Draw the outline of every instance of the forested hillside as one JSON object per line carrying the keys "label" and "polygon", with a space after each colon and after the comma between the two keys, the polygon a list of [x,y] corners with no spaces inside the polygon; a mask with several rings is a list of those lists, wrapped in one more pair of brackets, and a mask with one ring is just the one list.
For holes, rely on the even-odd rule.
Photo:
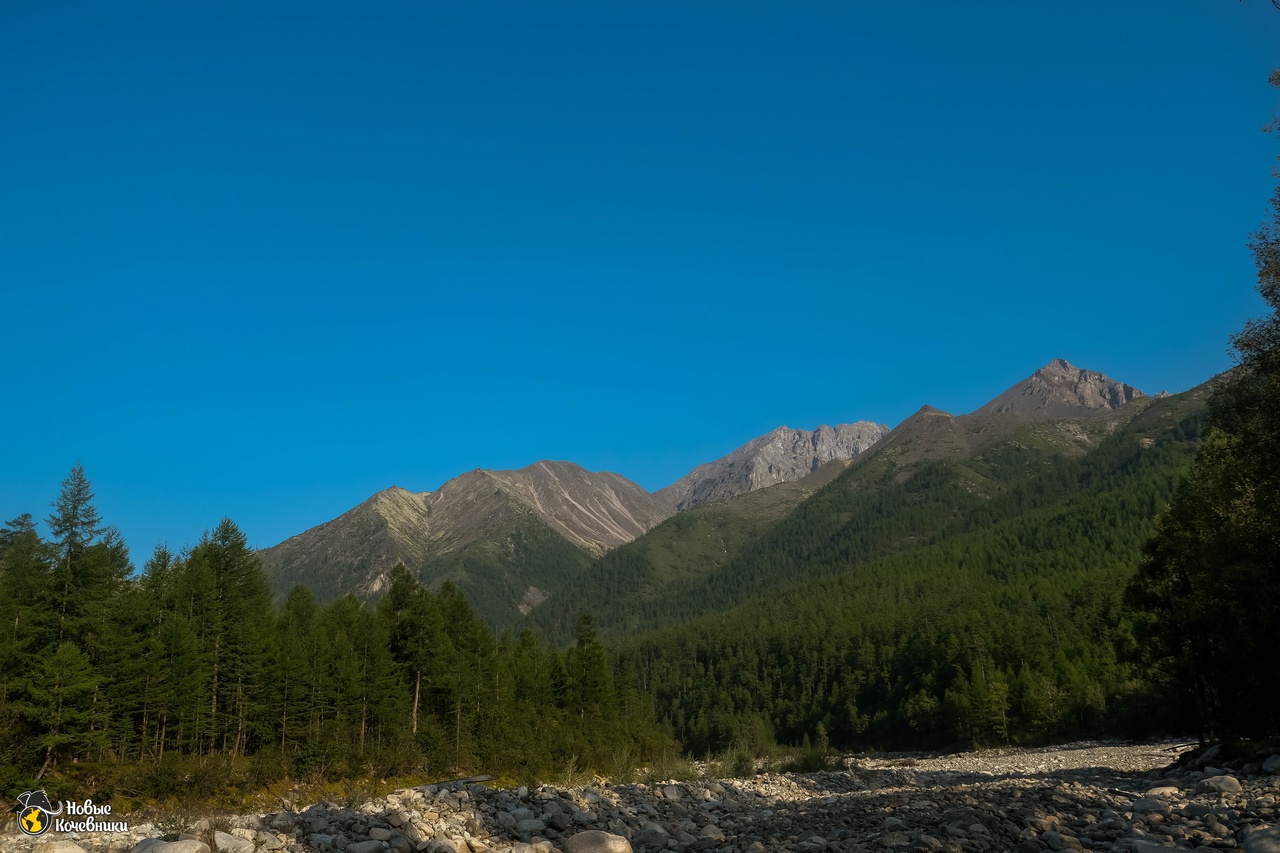
{"label": "forested hillside", "polygon": [[[968,461],[929,461],[903,482],[884,481],[876,490],[859,490],[839,481],[781,524],[735,563],[747,588],[771,572],[828,576],[798,583],[738,608],[643,636],[626,644],[621,658],[637,672],[665,724],[694,753],[765,742],[827,741],[846,748],[1036,741],[1186,722],[1152,718],[1143,675],[1116,656],[1129,639],[1121,602],[1157,513],[1168,501],[1194,453],[1207,388],[1156,402],[1083,457],[1030,458],[1014,443]],[[996,483],[1013,461],[1029,474],[989,498],[973,486]]]}
{"label": "forested hillside", "polygon": [[848,571],[849,567],[915,549],[983,523],[1009,518],[1065,496],[1117,471],[1124,446],[1140,450],[1168,427],[1207,405],[1208,384],[1162,400],[1142,399],[1108,419],[1039,420],[1013,415],[955,417],[926,407],[853,462],[806,498],[773,513],[759,509],[772,491],[796,488],[791,484],[699,508],[666,521],[644,536],[600,558],[576,587],[532,613],[530,621],[554,641],[567,642],[578,614],[589,609],[604,637],[622,636],[722,611],[773,593],[789,584]]}
{"label": "forested hillside", "polygon": [[615,687],[606,650],[596,640],[588,619],[579,624],[574,644],[564,653],[543,645],[530,633],[498,639],[453,584],[430,593],[400,566],[378,606],[348,596],[321,607],[310,590],[298,586],[276,610],[260,563],[233,522],[225,519],[193,548],[176,555],[160,548],[135,577],[125,544],[100,523],[88,480],[78,465],[65,483],[50,520],[51,542],[40,539],[28,514],[0,529],[0,750],[1,784],[19,790],[56,770],[109,794],[115,779],[137,793],[165,796],[190,772],[240,766],[262,783],[283,776],[320,778],[479,768],[531,775],[570,759],[597,768],[624,754],[635,760],[669,744],[644,719],[652,717],[629,684]]}

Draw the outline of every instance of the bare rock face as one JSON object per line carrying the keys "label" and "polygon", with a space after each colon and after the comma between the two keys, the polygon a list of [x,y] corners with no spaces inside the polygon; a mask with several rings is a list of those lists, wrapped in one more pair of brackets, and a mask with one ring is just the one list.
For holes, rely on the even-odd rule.
{"label": "bare rock face", "polygon": [[676,482],[653,495],[677,510],[684,510],[701,503],[740,495],[780,483],[796,481],[810,474],[827,462],[850,459],[868,448],[889,431],[887,426],[866,421],[834,426],[823,425],[812,431],[793,429],[783,426],[740,447],[721,459],[699,466]]}
{"label": "bare rock face", "polygon": [[640,486],[615,473],[590,471],[570,462],[542,461],[515,471],[474,471],[448,482],[427,499],[436,513],[434,525],[438,535],[445,536],[444,525],[465,525],[475,521],[475,506],[494,496],[513,501],[535,512],[555,530],[578,547],[597,554],[630,541],[670,516],[671,512]]}
{"label": "bare rock face", "polygon": [[1048,418],[1088,417],[1106,414],[1146,395],[1134,387],[1114,380],[1098,372],[1077,368],[1058,357],[976,411],[972,415],[1015,414]]}
{"label": "bare rock face", "polygon": [[[591,472],[573,463],[542,461],[515,471],[472,470],[447,482],[435,492],[414,493],[395,486],[378,493],[342,515],[259,553],[276,590],[288,590],[294,583],[366,597],[383,593],[396,562],[414,569],[499,532],[518,517],[535,517],[576,547],[595,555],[632,540],[671,515],[674,511],[636,484],[611,472]],[[532,600],[524,602],[530,609],[547,595],[539,589]]]}

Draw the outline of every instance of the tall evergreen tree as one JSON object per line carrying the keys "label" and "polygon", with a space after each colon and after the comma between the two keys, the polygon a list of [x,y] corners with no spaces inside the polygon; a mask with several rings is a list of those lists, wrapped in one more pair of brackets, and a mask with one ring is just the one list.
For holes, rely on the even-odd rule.
{"label": "tall evergreen tree", "polygon": [[617,699],[607,652],[597,638],[590,614],[584,614],[580,617],[575,633],[575,642],[567,656],[566,700],[568,707],[582,717],[611,719],[617,716]]}
{"label": "tall evergreen tree", "polygon": [[69,559],[92,543],[103,531],[100,526],[101,520],[94,504],[95,496],[82,464],[77,462],[63,483],[59,496],[52,504],[55,511],[47,520],[53,539],[59,548],[60,558]]}
{"label": "tall evergreen tree", "polygon": [[[1231,339],[1239,364],[1218,387],[1211,404],[1210,429],[1190,474],[1159,521],[1156,532],[1147,545],[1141,571],[1129,590],[1129,599],[1145,617],[1139,624],[1140,654],[1150,666],[1163,673],[1198,714],[1204,736],[1265,736],[1280,733],[1280,685],[1272,676],[1280,627],[1280,188],[1273,196],[1269,216],[1249,242],[1258,272],[1257,289],[1271,313],[1249,322]],[[1280,69],[1271,73],[1271,84],[1280,88]]]}
{"label": "tall evergreen tree", "polygon": [[[1272,676],[1280,625],[1280,191],[1276,192],[1268,222],[1254,235],[1251,245],[1258,270],[1258,290],[1272,313],[1249,323],[1232,340],[1240,365],[1218,386],[1211,405],[1210,428],[1187,478],[1157,522],[1157,530],[1145,548],[1143,565],[1129,592],[1129,601],[1141,611],[1139,653],[1154,671],[1161,673],[1198,715],[1204,737],[1269,735],[1280,733],[1280,686]],[[1272,82],[1280,86],[1280,74],[1273,74]]]}

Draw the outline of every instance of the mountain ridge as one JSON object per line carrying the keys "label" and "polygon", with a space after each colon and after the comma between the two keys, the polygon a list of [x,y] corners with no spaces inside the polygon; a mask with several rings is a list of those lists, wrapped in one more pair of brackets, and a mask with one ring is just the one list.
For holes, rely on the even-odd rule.
{"label": "mountain ridge", "polygon": [[[775,490],[795,489],[795,483],[770,488],[685,510],[641,538],[598,561],[595,570],[561,602],[550,601],[531,617],[552,639],[565,640],[577,611],[589,606],[603,636],[616,636],[697,616],[769,594],[778,584],[816,577],[840,566],[913,548],[939,534],[949,517],[985,503],[1068,458],[1080,456],[1152,406],[1153,399],[1136,395],[1104,413],[1089,413],[1083,403],[1063,418],[1043,405],[1027,413],[1007,411],[981,415],[955,415],[925,404],[868,448],[793,502],[782,496],[783,511],[766,515],[757,511]],[[1112,384],[1104,375],[1091,372],[1099,384]],[[686,571],[672,561],[672,554],[682,557]],[[718,551],[707,546],[717,541],[723,544]]]}
{"label": "mountain ridge", "polygon": [[[434,491],[414,493],[397,486],[382,490],[336,518],[295,535],[259,553],[276,594],[281,595],[296,583],[307,583],[323,598],[350,592],[367,598],[380,594],[397,562],[432,580],[448,579],[445,571],[432,578],[431,566],[474,547],[513,552],[516,539],[545,542],[547,530],[590,558],[638,536],[671,513],[640,486],[613,472],[592,472],[570,462],[541,461],[514,471],[474,469],[451,479]],[[457,565],[453,574],[466,575],[465,567]],[[533,533],[530,524],[546,531]]]}
{"label": "mountain ridge", "polygon": [[[453,579],[474,596],[486,598],[485,617],[511,628],[516,613],[528,615],[583,583],[594,589],[585,572],[597,560],[676,517],[695,513],[697,520],[664,528],[662,545],[634,549],[609,565],[640,567],[655,559],[661,565],[644,584],[658,591],[677,578],[688,593],[699,594],[702,574],[717,572],[769,528],[831,488],[880,489],[885,482],[904,483],[928,463],[965,462],[957,487],[982,500],[1005,488],[988,476],[1013,477],[1010,459],[1030,471],[1057,453],[1080,454],[1154,402],[1137,388],[1055,358],[973,412],[957,416],[926,404],[893,429],[866,420],[808,431],[781,426],[692,471],[652,495],[619,473],[590,471],[570,461],[542,460],[516,470],[473,469],[450,479],[433,492],[413,492],[397,487],[385,489],[338,517],[260,552],[278,595],[296,582],[309,583],[321,597],[353,592],[364,598],[379,595],[395,562],[403,562],[429,585]],[[695,546],[688,537],[710,538]],[[584,600],[607,593],[604,586]]]}
{"label": "mountain ridge", "polygon": [[823,424],[812,431],[781,426],[737,448],[719,459],[700,465],[670,485],[653,494],[680,512],[702,503],[736,496],[785,482],[793,482],[812,473],[828,462],[851,459],[868,448],[890,430],[887,426],[864,420],[832,427]]}

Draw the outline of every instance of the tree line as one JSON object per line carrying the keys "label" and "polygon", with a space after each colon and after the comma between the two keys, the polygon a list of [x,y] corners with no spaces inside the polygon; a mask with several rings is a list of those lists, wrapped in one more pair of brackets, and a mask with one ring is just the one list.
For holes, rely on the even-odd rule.
{"label": "tree line", "polygon": [[137,574],[119,534],[101,523],[89,480],[78,464],[63,484],[43,539],[29,513],[0,527],[0,766],[6,788],[85,766],[173,766],[210,760],[250,762],[261,780],[483,769],[530,777],[566,764],[603,767],[623,756],[635,761],[671,745],[656,729],[634,683],[618,683],[588,617],[580,621],[573,645],[562,651],[541,643],[532,633],[495,635],[454,585],[428,591],[401,565],[393,570],[387,594],[374,606],[347,596],[322,607],[308,588],[297,586],[276,609],[260,562],[233,521],[223,520],[194,546],[176,554],[160,546]]}

